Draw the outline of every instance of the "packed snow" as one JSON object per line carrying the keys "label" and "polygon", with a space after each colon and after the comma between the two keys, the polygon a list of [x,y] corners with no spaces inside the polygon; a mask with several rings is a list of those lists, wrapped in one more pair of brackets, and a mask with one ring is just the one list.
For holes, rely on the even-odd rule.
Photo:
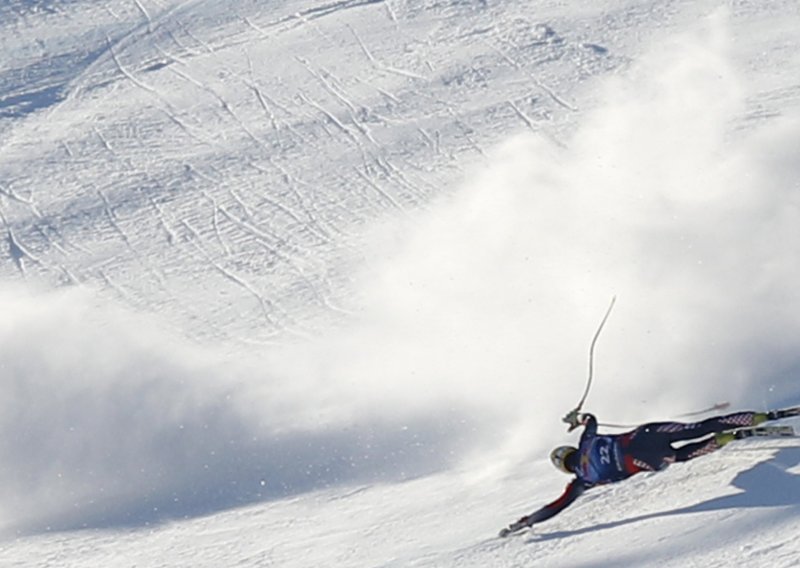
{"label": "packed snow", "polygon": [[533,2],[518,0],[279,0],[269,2],[190,0],[11,0],[0,5],[0,218],[5,243],[0,256],[0,560],[2,566],[512,567],[517,566],[793,566],[800,563],[800,445],[793,439],[736,441],[714,455],[590,491],[562,514],[515,537],[499,540],[498,529],[559,496],[569,478],[548,464],[549,448],[577,440],[560,418],[577,403],[587,382],[589,344],[612,296],[618,301],[598,341],[587,408],[604,423],[629,424],[670,419],[726,401],[737,410],[800,404],[796,374],[800,366],[800,83],[800,14],[793,0]]}

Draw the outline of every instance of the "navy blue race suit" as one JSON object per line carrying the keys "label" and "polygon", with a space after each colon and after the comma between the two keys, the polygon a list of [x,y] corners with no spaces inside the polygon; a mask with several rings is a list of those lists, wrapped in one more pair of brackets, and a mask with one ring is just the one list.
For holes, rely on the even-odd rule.
{"label": "navy blue race suit", "polygon": [[[712,434],[755,425],[758,421],[756,412],[740,412],[695,423],[665,422],[644,424],[631,431],[616,435],[601,435],[597,433],[597,420],[592,414],[585,414],[581,417],[584,428],[577,452],[577,466],[574,472],[576,477],[570,482],[565,491],[558,499],[513,524],[519,526],[529,526],[546,520],[558,514],[576,500],[584,491],[595,486],[621,481],[643,471],[659,471],[674,462],[683,462],[715,451],[721,446]],[[674,449],[671,443],[699,439],[705,438]]]}

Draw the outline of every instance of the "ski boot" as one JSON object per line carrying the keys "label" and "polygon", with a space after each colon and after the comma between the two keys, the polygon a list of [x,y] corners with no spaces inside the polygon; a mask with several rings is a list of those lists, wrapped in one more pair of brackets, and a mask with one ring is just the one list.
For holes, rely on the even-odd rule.
{"label": "ski boot", "polygon": [[785,408],[786,409],[773,410],[766,413],[767,417],[767,420],[771,421],[774,420],[778,420],[793,417],[800,416],[800,405],[795,407]]}

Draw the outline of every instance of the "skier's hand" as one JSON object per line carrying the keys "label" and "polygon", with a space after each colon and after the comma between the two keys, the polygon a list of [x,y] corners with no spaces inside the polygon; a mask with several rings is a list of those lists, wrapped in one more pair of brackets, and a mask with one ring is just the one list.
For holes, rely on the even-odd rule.
{"label": "skier's hand", "polygon": [[507,527],[502,529],[499,533],[499,537],[506,537],[523,529],[531,526],[532,523],[530,523],[529,517],[526,516],[513,523]]}
{"label": "skier's hand", "polygon": [[562,420],[569,425],[568,431],[570,432],[580,426],[582,422],[581,417],[579,414],[579,409],[577,408],[568,413]]}

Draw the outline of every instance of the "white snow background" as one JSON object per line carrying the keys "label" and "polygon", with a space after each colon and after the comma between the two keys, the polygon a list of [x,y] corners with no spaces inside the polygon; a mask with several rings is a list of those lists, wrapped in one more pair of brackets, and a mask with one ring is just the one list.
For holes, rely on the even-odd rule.
{"label": "white snow background", "polygon": [[7,242],[0,269],[0,559],[8,566],[500,566],[540,565],[791,566],[800,561],[797,469],[800,453],[792,441],[738,443],[704,459],[591,492],[560,516],[518,539],[495,540],[499,528],[558,496],[566,480],[545,461],[550,447],[573,440],[559,419],[579,398],[586,382],[588,344],[612,296],[618,301],[598,343],[594,384],[586,407],[607,423],[664,420],[725,400],[740,409],[800,403],[797,385],[800,259],[800,159],[798,11],[792,2],[601,2],[593,5],[523,2],[379,1],[228,3],[113,0],[10,2],[0,7],[0,206]]}

